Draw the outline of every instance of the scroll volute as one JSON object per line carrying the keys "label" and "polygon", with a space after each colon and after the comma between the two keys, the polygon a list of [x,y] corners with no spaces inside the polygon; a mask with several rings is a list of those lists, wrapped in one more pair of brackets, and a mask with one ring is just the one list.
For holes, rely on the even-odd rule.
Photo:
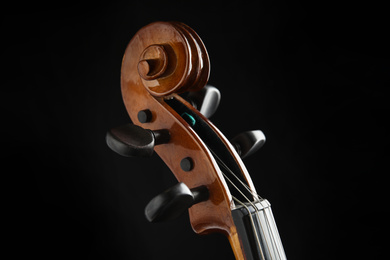
{"label": "scroll volute", "polygon": [[[190,28],[182,23],[170,22],[156,22],[142,28],[132,39],[127,48],[123,59],[121,81],[122,94],[126,108],[134,124],[139,125],[144,128],[153,130],[166,129],[170,132],[170,142],[158,146],[154,149],[171,170],[179,182],[185,183],[190,189],[204,185],[209,189],[209,199],[192,206],[189,210],[191,224],[195,233],[208,233],[216,231],[230,235],[235,229],[231,215],[231,196],[224,179],[214,159],[202,141],[185,120],[183,120],[164,100],[175,98],[179,100],[208,122],[201,114],[179,96],[178,93],[199,90],[204,87],[208,80],[210,68],[208,54],[199,36]],[[138,112],[148,110],[152,113],[149,121],[144,123],[140,122],[137,117]],[[190,171],[183,170],[180,166],[181,160],[188,157],[192,159],[193,166]],[[161,187],[162,191],[167,187]]]}

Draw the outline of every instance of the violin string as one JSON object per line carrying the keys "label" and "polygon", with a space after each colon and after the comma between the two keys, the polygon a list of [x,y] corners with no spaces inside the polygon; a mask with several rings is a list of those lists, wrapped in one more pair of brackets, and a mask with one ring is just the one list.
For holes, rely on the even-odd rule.
{"label": "violin string", "polygon": [[[255,227],[255,226],[252,215],[248,207],[242,202],[233,196],[232,197],[233,199],[244,207],[245,207],[248,212],[252,226],[254,229],[254,231],[256,230]],[[257,242],[259,246],[260,251],[262,260],[265,260],[264,254],[262,249],[260,245],[260,242],[257,232],[254,232],[255,233],[255,235]]]}
{"label": "violin string", "polygon": [[[259,216],[259,211],[255,204],[242,192],[226,174],[222,171],[221,172],[226,180],[235,188],[254,209],[258,216]],[[246,205],[245,207],[248,211],[248,215],[250,216],[252,227],[254,231],[259,249],[264,260],[264,257],[260,241],[258,235],[256,231],[256,228],[253,221],[252,215],[248,207]],[[241,184],[244,184],[234,173],[215,153],[215,152],[210,149],[208,149],[212,152],[216,159],[218,163],[232,175],[239,180]],[[242,185],[250,192],[253,196],[253,191],[246,185]],[[264,230],[260,221],[259,220],[260,227],[263,231],[264,234]],[[240,201],[241,203],[239,204],[243,205],[245,204]]]}
{"label": "violin string", "polygon": [[[273,222],[274,226],[273,233],[275,238],[275,242],[277,245],[277,251],[280,258],[281,259],[286,259],[286,255],[285,255],[283,247],[279,233],[277,229],[277,228],[272,211],[269,207],[268,215],[269,213],[270,217],[270,218],[274,220]],[[267,218],[268,220],[268,217]]]}
{"label": "violin string", "polygon": [[[278,233],[274,231],[271,225],[273,225],[272,224],[269,219],[273,217],[272,216],[268,217],[269,212],[270,213],[272,214],[272,211],[268,211],[266,210],[268,209],[264,209],[263,213],[266,220],[268,224],[267,223],[267,228],[270,235],[270,236],[275,239],[271,239],[271,246],[273,247],[274,251],[276,251],[279,257],[279,259],[282,259],[280,250],[279,249],[278,245],[280,245],[281,244],[280,239],[278,241]],[[268,212],[268,214],[266,213]]]}
{"label": "violin string", "polygon": [[215,158],[216,158],[218,163],[225,169],[233,176],[237,179],[244,188],[260,201],[261,200],[263,200],[263,198],[254,191],[235,174],[234,173],[217,155],[215,152],[210,149],[209,149],[212,153]]}
{"label": "violin string", "polygon": [[[216,154],[214,151],[209,148],[209,149],[213,155],[216,159],[218,164],[224,168],[226,170],[239,181],[241,185],[251,193],[251,195],[256,196],[259,200],[259,202],[264,199],[257,194],[257,193],[250,189],[250,187],[243,182],[241,180]],[[223,171],[221,171],[225,179],[227,179],[230,184],[243,196],[254,209],[255,213],[258,217],[259,221],[258,222],[263,234],[265,234],[263,226],[260,220],[260,212],[258,209],[248,198],[233,182]],[[262,254],[263,254],[262,251],[259,239],[258,240],[257,232],[255,232],[256,234],[257,241]],[[265,215],[265,218],[268,223],[268,230],[269,232],[269,228],[270,222],[267,215]],[[266,246],[270,252],[270,247],[269,247],[267,239],[264,239]],[[252,218],[251,214],[248,208],[246,207],[248,210],[249,215],[252,220]],[[279,256],[281,255],[280,254],[278,249],[276,246],[276,251],[277,251]],[[256,230],[254,223],[252,223],[252,227]],[[243,205],[243,203],[239,201],[240,204]],[[272,254],[271,255],[271,260],[273,259]],[[272,246],[274,248],[275,248],[273,244]],[[271,242],[272,244],[272,240],[271,238]]]}
{"label": "violin string", "polygon": [[[258,223],[263,234],[265,234],[263,226],[260,219],[260,212],[255,204],[249,200],[247,196],[241,191],[223,171],[221,171],[225,179],[227,179],[230,184],[243,196],[245,200],[247,200],[250,205],[254,208],[255,212],[255,213],[258,217]],[[258,237],[254,223],[252,223],[252,225],[255,235],[256,235],[257,243],[259,247],[262,254],[261,244],[258,238]],[[270,251],[267,239],[264,239],[265,243],[265,245],[268,249],[268,251]],[[248,208],[246,207],[248,209],[248,213],[251,219],[252,219],[252,215]],[[271,254],[271,260],[273,259]],[[239,204],[243,205],[242,202]],[[267,219],[268,223],[270,222]]]}
{"label": "violin string", "polygon": [[[256,229],[253,219],[252,214],[247,206],[243,203],[233,196],[231,197],[238,202],[246,208],[248,212],[248,214],[251,220],[251,224],[254,232],[255,234],[256,240],[263,260],[265,260],[264,257],[263,251],[262,250],[261,245]],[[246,197],[244,193],[237,187],[223,171],[221,171],[225,179],[227,179],[234,188],[243,196],[254,209],[257,213],[258,210],[256,206],[250,201],[248,197]]]}

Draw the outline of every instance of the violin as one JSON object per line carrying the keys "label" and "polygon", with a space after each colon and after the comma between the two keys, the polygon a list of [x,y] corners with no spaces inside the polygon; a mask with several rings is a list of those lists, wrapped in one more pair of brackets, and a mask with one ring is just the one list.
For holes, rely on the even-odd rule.
{"label": "violin", "polygon": [[177,22],[155,22],[140,29],[133,37],[125,50],[121,71],[121,89],[124,103],[132,123],[110,129],[106,136],[107,145],[118,154],[129,157],[136,156],[147,157],[156,152],[170,169],[178,181],[176,185],[155,197],[146,205],[145,216],[149,222],[172,221],[188,209],[192,229],[198,234],[223,233],[228,239],[236,259],[284,260],[286,257],[269,202],[258,194],[242,159],[255,153],[264,143],[266,139],[262,131],[258,130],[244,132],[229,141],[209,120],[216,110],[220,100],[220,93],[218,89],[207,84],[210,73],[210,61],[205,45],[195,31],[185,24]]}

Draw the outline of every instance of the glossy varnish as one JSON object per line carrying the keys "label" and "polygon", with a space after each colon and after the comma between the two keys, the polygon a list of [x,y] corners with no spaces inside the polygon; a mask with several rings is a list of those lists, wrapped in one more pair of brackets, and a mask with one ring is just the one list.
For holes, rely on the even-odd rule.
{"label": "glossy varnish", "polygon": [[[122,65],[121,84],[123,99],[129,115],[134,123],[144,128],[153,130],[166,129],[170,131],[170,139],[169,143],[156,146],[155,150],[171,170],[179,182],[184,182],[190,189],[204,185],[208,188],[210,195],[208,200],[199,203],[189,208],[190,221],[193,229],[196,233],[205,234],[212,232],[222,232],[228,237],[234,252],[236,259],[246,259],[233,221],[231,211],[233,206],[232,197],[220,170],[215,160],[206,146],[189,124],[171,107],[165,101],[173,98],[177,99],[200,116],[219,136],[234,157],[250,187],[254,190],[250,177],[236,152],[220,131],[188,103],[177,94],[184,92],[200,90],[207,82],[210,71],[208,54],[201,40],[193,30],[184,24],[173,22],[157,22],[142,28],[133,38],[126,49]],[[151,117],[149,122],[142,123],[138,121],[138,112],[146,109],[151,111]],[[181,159],[190,157],[194,163],[191,171],[184,171],[180,166]]]}

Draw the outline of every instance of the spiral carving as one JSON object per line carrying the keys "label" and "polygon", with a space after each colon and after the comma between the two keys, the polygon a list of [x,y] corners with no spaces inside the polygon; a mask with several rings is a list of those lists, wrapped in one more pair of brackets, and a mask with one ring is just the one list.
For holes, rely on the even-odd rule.
{"label": "spiral carving", "polygon": [[[208,80],[210,71],[210,64],[208,55],[205,46],[197,34],[190,28],[182,23],[174,22],[155,22],[144,27],[134,36],[127,49],[124,61],[124,65],[128,63],[128,71],[121,72],[131,78],[140,80],[148,92],[157,97],[168,96],[173,93],[181,93],[187,91],[197,91],[204,87]],[[135,63],[137,67],[134,69]]]}

